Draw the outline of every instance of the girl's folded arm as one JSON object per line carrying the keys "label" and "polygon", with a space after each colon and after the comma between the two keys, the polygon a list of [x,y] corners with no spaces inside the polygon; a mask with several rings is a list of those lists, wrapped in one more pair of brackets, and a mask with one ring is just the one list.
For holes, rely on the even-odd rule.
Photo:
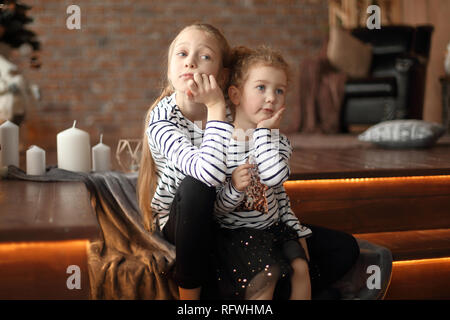
{"label": "girl's folded arm", "polygon": [[288,178],[290,174],[289,161],[292,152],[292,148],[288,139],[284,135],[279,134],[277,130],[273,130],[262,128],[254,130],[253,141],[255,150],[256,160],[258,164],[258,170],[261,181],[263,183],[270,187],[276,187],[282,185]]}
{"label": "girl's folded arm", "polygon": [[157,150],[167,159],[173,163],[185,174],[193,177],[203,182],[209,186],[216,186],[220,184],[225,180],[226,160],[226,152],[232,132],[232,125],[228,123],[220,121],[209,121],[206,126],[202,144],[198,148],[191,143],[191,139],[172,122],[167,120],[160,120],[151,123],[147,129],[148,142],[151,149]]}

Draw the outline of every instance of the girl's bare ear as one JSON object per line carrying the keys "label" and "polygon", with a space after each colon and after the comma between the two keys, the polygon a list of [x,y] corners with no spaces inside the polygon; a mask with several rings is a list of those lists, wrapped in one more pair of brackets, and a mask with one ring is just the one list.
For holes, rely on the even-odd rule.
{"label": "girl's bare ear", "polygon": [[230,99],[230,100],[235,106],[239,105],[240,101],[240,91],[236,86],[232,85],[228,88],[228,95]]}

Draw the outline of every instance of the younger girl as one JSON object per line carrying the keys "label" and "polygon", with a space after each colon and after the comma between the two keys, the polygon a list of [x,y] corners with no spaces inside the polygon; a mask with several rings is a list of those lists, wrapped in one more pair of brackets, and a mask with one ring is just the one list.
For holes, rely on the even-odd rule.
{"label": "younger girl", "polygon": [[[281,298],[302,299],[339,299],[339,292],[331,286],[350,270],[359,256],[359,248],[355,238],[350,234],[318,226],[300,224],[290,207],[290,201],[282,185],[289,175],[288,161],[291,154],[291,147],[286,137],[278,132],[281,116],[283,112],[288,81],[288,67],[281,55],[267,48],[252,50],[238,47],[233,54],[230,86],[228,91],[229,97],[235,108],[234,133],[227,154],[226,182],[220,187],[215,206],[215,216],[220,226],[216,233],[216,281],[222,297],[241,299],[262,299]],[[248,158],[255,158],[254,164]]]}
{"label": "younger girl", "polygon": [[264,46],[254,51],[240,46],[233,52],[234,60],[228,93],[235,110],[234,124],[235,129],[227,154],[227,180],[219,189],[215,207],[215,216],[220,225],[216,251],[218,263],[216,268],[219,289],[223,297],[242,299],[272,299],[276,285],[281,278],[290,279],[291,287],[290,299],[311,299],[311,290],[308,263],[309,258],[305,238],[312,233],[310,229],[301,225],[290,207],[289,199],[283,186],[289,175],[289,160],[292,150],[288,139],[278,132],[288,86],[288,66],[280,54]]}
{"label": "younger girl", "polygon": [[169,48],[168,57],[167,85],[160,96],[149,109],[145,119],[145,130],[142,156],[138,182],[138,200],[148,230],[160,229],[166,239],[176,246],[175,280],[178,285],[180,299],[198,299],[207,274],[211,239],[212,235],[210,225],[212,221],[215,196],[215,187],[224,182],[226,169],[225,156],[233,126],[226,122],[226,110],[222,90],[219,85],[224,86],[227,80],[227,69],[229,58],[229,46],[222,34],[213,26],[205,24],[194,24],[183,29],[172,42]]}

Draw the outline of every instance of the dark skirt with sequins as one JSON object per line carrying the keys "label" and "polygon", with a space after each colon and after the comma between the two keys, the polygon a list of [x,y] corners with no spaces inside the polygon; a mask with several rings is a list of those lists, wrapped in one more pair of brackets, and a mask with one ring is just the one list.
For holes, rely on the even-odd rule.
{"label": "dark skirt with sequins", "polygon": [[277,222],[268,228],[263,230],[245,228],[231,229],[217,228],[213,255],[215,275],[219,297],[223,299],[256,299],[271,284],[290,277],[291,271],[290,261],[298,257],[306,260],[305,252],[298,241],[298,235],[293,229],[281,222]]}

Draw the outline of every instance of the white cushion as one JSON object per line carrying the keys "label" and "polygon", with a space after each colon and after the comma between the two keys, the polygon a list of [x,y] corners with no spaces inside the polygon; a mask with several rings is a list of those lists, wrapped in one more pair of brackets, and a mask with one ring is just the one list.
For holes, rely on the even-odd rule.
{"label": "white cushion", "polygon": [[393,120],[382,122],[371,127],[358,136],[359,141],[371,142],[382,147],[391,148],[410,148],[431,147],[445,132],[444,127],[438,123],[428,122],[421,120]]}

